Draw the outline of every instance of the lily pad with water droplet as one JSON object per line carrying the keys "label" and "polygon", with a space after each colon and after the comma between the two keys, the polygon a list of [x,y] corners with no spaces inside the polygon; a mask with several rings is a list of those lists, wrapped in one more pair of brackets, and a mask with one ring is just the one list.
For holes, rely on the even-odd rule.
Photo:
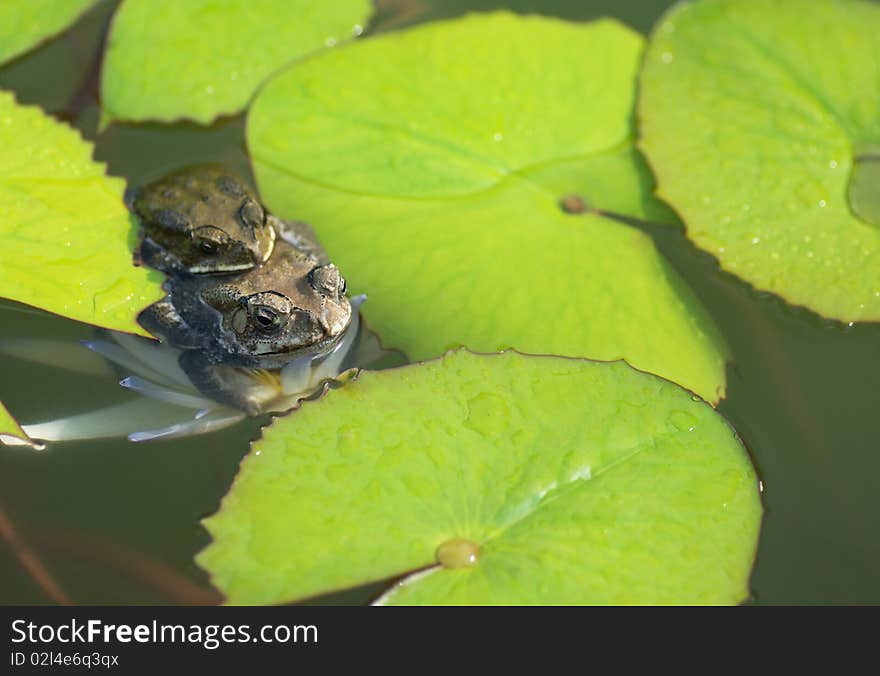
{"label": "lily pad with water droplet", "polygon": [[653,32],[641,80],[640,116],[642,124],[642,146],[659,180],[658,191],[686,221],[689,238],[718,257],[722,267],[750,283],[824,315],[847,321],[880,320],[880,224],[876,195],[880,194],[880,175],[859,158],[863,149],[880,144],[880,5],[858,0],[718,0],[682,4],[670,12]]}
{"label": "lily pad with water droplet", "polygon": [[214,541],[196,558],[231,604],[280,603],[419,571],[390,590],[381,602],[407,604],[736,603],[746,599],[762,511],[756,477],[745,450],[728,424],[708,405],[672,383],[616,363],[517,354],[477,355],[460,349],[435,361],[378,372],[362,372],[358,379],[274,423],[253,446],[219,511],[204,522]]}
{"label": "lily pad with water droplet", "polygon": [[92,147],[76,131],[44,114],[39,108],[18,105],[10,93],[0,92],[0,225],[0,296],[84,322],[112,329],[147,335],[134,320],[139,310],[162,297],[161,274],[132,266],[132,252],[137,236],[137,226],[123,203],[124,180],[106,175],[104,165],[92,161]]}
{"label": "lily pad with water droplet", "polygon": [[31,49],[43,41],[62,31],[72,24],[88,9],[98,1],[96,0],[4,0],[0,5],[0,63],[4,63]]}
{"label": "lily pad with water droplet", "polygon": [[298,58],[322,48],[342,42],[361,32],[371,11],[370,0],[334,0],[330,3],[306,0],[125,0],[115,16],[109,36],[102,76],[102,104],[110,118],[138,121],[148,120],[171,121],[184,118],[207,124],[219,116],[236,113],[245,108],[258,86],[277,69]]}
{"label": "lily pad with water droplet", "polygon": [[365,314],[389,344],[418,359],[433,357],[458,344],[486,352],[510,346],[527,352],[609,359],[624,358],[636,366],[669,377],[716,402],[724,394],[724,352],[721,339],[700,304],[643,233],[608,216],[605,211],[656,220],[671,219],[668,209],[651,197],[652,178],[632,142],[635,78],[644,42],[639,35],[614,21],[574,24],[552,19],[498,13],[433,24],[354,43],[296,64],[269,82],[255,101],[248,116],[248,143],[262,195],[280,215],[310,221],[354,290],[371,296]]}

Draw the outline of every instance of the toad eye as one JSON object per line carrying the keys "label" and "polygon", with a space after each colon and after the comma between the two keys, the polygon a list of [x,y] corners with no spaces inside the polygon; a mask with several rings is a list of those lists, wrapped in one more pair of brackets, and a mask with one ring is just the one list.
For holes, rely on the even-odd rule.
{"label": "toad eye", "polygon": [[202,226],[192,231],[192,238],[195,245],[202,253],[209,256],[213,256],[220,252],[221,248],[228,243],[229,238],[224,231],[214,226]]}
{"label": "toad eye", "polygon": [[281,329],[286,321],[286,317],[271,307],[262,305],[264,306],[256,306],[253,310],[252,314],[256,328],[262,332],[267,333],[275,332]]}

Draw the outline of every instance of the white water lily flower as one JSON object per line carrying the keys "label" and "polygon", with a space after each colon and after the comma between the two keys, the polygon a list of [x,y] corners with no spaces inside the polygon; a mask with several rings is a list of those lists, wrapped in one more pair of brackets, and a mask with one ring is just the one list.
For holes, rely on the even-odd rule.
{"label": "white water lily flower", "polygon": [[[97,410],[55,420],[21,425],[24,432],[32,439],[42,441],[62,441],[124,436],[134,442],[202,434],[233,425],[247,417],[243,411],[212,400],[197,390],[178,363],[180,350],[163,343],[124,333],[102,331],[100,338],[82,342],[84,346],[105,359],[126,374],[118,384],[143,396],[137,399]],[[375,336],[360,326],[359,307],[367,298],[362,295],[351,299],[352,311],[351,324],[344,337],[331,352],[294,359],[279,370],[243,369],[257,386],[266,389],[260,399],[265,402],[261,413],[283,412],[297,407],[302,400],[322,389],[324,385],[350,368],[367,366],[385,353]],[[25,340],[0,341],[0,351],[16,357],[45,362],[47,341],[34,341],[31,348]],[[53,364],[81,372],[86,367],[76,359],[54,359]],[[90,373],[106,369],[106,364],[90,362],[87,367]]]}

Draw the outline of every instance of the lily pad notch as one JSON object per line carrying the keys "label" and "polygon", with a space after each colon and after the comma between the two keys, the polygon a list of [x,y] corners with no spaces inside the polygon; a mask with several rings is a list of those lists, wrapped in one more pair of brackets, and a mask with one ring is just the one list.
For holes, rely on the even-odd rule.
{"label": "lily pad notch", "polygon": [[725,395],[726,345],[705,309],[646,234],[605,214],[654,219],[670,213],[652,194],[653,180],[634,144],[633,107],[644,39],[613,19],[577,24],[550,18],[497,12],[428,24],[351,43],[297,62],[275,76],[260,90],[247,116],[247,141],[261,195],[276,214],[309,221],[356,291],[371,294],[366,317],[388,343],[416,359],[430,359],[459,344],[486,353],[509,347],[536,354],[554,354],[608,360],[624,358],[632,365],[675,380],[715,403]]}
{"label": "lily pad notch", "polygon": [[880,143],[880,4],[858,0],[706,0],[676,5],[655,28],[649,43],[640,80],[639,112],[642,147],[658,179],[658,194],[678,211],[694,244],[716,256],[721,267],[761,290],[769,291],[819,314],[845,322],[880,321],[880,164],[875,160]]}
{"label": "lily pad notch", "polygon": [[203,521],[213,541],[196,559],[231,604],[285,603],[418,571],[382,596],[383,604],[736,603],[746,599],[762,511],[755,472],[736,434],[713,408],[681,387],[618,363],[515,353],[477,354],[461,349],[431,361],[378,372],[361,372],[357,379],[271,424],[254,444],[218,513]]}

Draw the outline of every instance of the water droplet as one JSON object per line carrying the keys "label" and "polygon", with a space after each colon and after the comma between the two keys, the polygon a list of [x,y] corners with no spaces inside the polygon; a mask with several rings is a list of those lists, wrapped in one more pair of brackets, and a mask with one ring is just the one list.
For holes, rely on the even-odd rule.
{"label": "water droplet", "polygon": [[572,473],[569,477],[569,481],[582,480],[588,480],[592,478],[591,465],[586,465],[578,469]]}
{"label": "water droplet", "polygon": [[702,203],[707,205],[711,203],[712,200],[710,196],[706,195],[702,196]]}
{"label": "water droplet", "polygon": [[467,404],[468,412],[464,425],[470,429],[486,437],[494,438],[510,429],[510,413],[506,402],[501,396],[488,392],[484,392],[470,399]]}
{"label": "water droplet", "polygon": [[328,47],[333,47],[335,46],[337,42],[335,38],[333,37],[327,37],[325,41],[325,45]]}
{"label": "water droplet", "polygon": [[210,95],[214,93],[215,89],[214,85],[209,85],[205,87],[205,93]]}
{"label": "water droplet", "polygon": [[742,205],[742,209],[743,211],[747,211],[751,208],[749,203],[745,203]]}
{"label": "water droplet", "polygon": [[751,239],[751,243],[753,244],[757,244],[761,241],[760,237],[759,237],[756,236]]}
{"label": "water droplet", "polygon": [[829,162],[829,166],[832,170],[837,168],[838,167],[838,163],[836,160],[832,160]]}
{"label": "water droplet", "polygon": [[684,411],[674,411],[668,415],[667,420],[668,424],[675,429],[681,431],[693,431],[697,419],[692,415]]}
{"label": "water droplet", "polygon": [[503,140],[503,134],[499,132],[496,132],[493,137],[494,141],[499,142]]}
{"label": "water droplet", "polygon": [[336,450],[343,458],[348,458],[355,457],[363,449],[363,444],[359,428],[355,426],[344,424],[339,427],[337,431]]}
{"label": "water droplet", "polygon": [[826,200],[825,199],[821,199],[818,203],[818,206],[824,208],[827,204]]}
{"label": "water droplet", "polygon": [[450,569],[458,569],[476,566],[479,561],[480,551],[480,546],[472,541],[461,538],[455,538],[446,541],[437,547],[435,554],[436,561],[445,568]]}
{"label": "water droplet", "polygon": [[671,63],[672,62],[674,58],[672,53],[668,52],[663,52],[661,55],[661,61],[665,64]]}
{"label": "water droplet", "polygon": [[355,24],[352,29],[352,34],[355,36],[360,36],[363,32],[363,26],[359,24]]}

